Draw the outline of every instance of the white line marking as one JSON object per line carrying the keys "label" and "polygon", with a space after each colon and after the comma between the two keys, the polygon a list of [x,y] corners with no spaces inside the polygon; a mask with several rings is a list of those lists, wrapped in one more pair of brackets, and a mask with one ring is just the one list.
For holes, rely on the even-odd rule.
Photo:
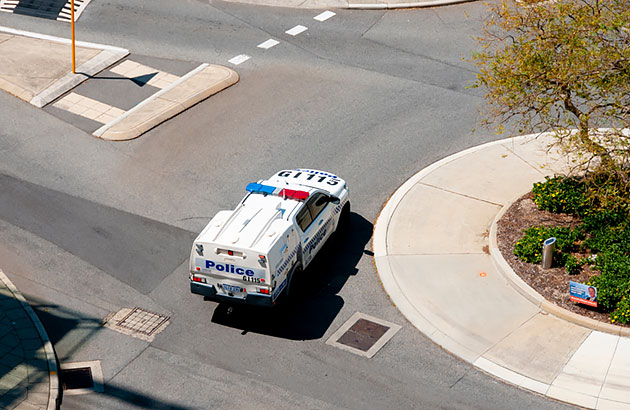
{"label": "white line marking", "polygon": [[237,56],[236,56],[229,60],[227,61],[230,63],[235,64],[233,65],[238,65],[250,59],[251,57],[247,55],[242,54]]}
{"label": "white line marking", "polygon": [[325,11],[313,18],[316,20],[322,22],[336,15],[337,14],[331,11]]}
{"label": "white line marking", "polygon": [[304,26],[300,25],[298,25],[288,30],[284,33],[291,35],[291,36],[295,36],[307,30],[308,28]]}
{"label": "white line marking", "polygon": [[269,39],[259,45],[256,47],[264,49],[268,49],[275,46],[275,45],[279,44],[279,41],[273,39]]}
{"label": "white line marking", "polygon": [[[42,34],[19,30],[14,29],[2,26],[0,26],[0,32],[40,39],[51,41],[58,43],[71,45],[71,40]],[[76,41],[76,46],[78,46],[95,49],[107,50],[111,51],[115,53],[122,53],[126,56],[129,52],[128,50],[117,47],[106,45],[99,44],[80,41]]]}

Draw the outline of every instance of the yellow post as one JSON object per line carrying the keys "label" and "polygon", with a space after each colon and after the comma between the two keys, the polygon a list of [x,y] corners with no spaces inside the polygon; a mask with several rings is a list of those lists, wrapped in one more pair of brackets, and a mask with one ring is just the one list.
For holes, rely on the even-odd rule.
{"label": "yellow post", "polygon": [[74,0],[71,0],[71,26],[72,48],[72,73],[74,74],[76,73],[75,52],[75,31],[74,4]]}

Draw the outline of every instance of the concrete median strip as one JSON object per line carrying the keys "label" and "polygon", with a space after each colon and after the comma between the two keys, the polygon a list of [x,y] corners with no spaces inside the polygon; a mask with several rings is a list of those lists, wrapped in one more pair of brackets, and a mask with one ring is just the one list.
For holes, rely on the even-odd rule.
{"label": "concrete median strip", "polygon": [[[71,73],[71,53],[70,40],[41,34],[0,27],[0,88],[40,108],[53,101],[88,79],[116,63],[129,54],[127,49],[78,41],[76,49],[77,74]],[[114,114],[92,119],[106,124],[92,134],[107,140],[120,141],[136,138],[152,128],[216,93],[238,82],[240,76],[234,71],[223,66],[203,64],[181,78],[165,73],[161,73],[153,79],[152,85],[162,89],[123,114],[113,119]],[[118,67],[131,70],[127,74],[135,76],[142,70],[156,71],[148,67],[128,61]],[[16,73],[15,67],[23,67],[21,73]],[[64,105],[64,100],[58,103]]]}
{"label": "concrete median strip", "polygon": [[[4,27],[0,27],[0,62],[0,88],[26,101],[39,108],[44,106],[101,71],[115,63],[129,54],[128,50],[122,48],[79,41],[76,42],[76,52],[77,74],[71,73],[71,40]],[[15,67],[22,67],[21,73],[15,75]]]}
{"label": "concrete median strip", "polygon": [[107,140],[122,141],[136,138],[154,127],[216,93],[238,82],[239,76],[235,71],[222,66],[207,64],[202,64],[194,70],[183,76],[168,87],[163,89],[137,105],[126,113],[95,131],[93,135]]}

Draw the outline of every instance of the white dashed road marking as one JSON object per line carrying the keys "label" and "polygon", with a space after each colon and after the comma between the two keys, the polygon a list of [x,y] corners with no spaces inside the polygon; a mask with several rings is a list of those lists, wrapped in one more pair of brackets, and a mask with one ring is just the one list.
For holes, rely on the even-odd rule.
{"label": "white dashed road marking", "polygon": [[236,56],[229,60],[227,61],[230,63],[236,65],[238,65],[250,59],[251,57],[247,55],[243,54]]}
{"label": "white dashed road marking", "polygon": [[71,92],[53,104],[54,107],[71,112],[71,113],[82,116],[101,123],[105,124],[111,121],[125,113],[125,111],[81,95]]}
{"label": "white dashed road marking", "polygon": [[308,28],[304,26],[300,25],[298,25],[288,30],[284,33],[291,35],[291,36],[295,36],[307,30]]}
{"label": "white dashed road marking", "polygon": [[313,18],[316,20],[322,22],[336,15],[337,14],[331,11],[325,11]]}
{"label": "white dashed road marking", "polygon": [[[296,25],[296,26],[284,32],[292,36],[296,36],[309,29],[307,27],[300,25]],[[279,44],[279,41],[273,39],[269,39],[257,45],[257,47],[266,50],[271,48]],[[235,65],[238,65],[250,59],[251,57],[245,54],[241,54],[232,58],[228,62]],[[327,20],[337,14],[333,12],[328,10],[321,13],[314,17],[315,20],[322,22]],[[0,0],[1,1],[8,1],[6,0]]]}
{"label": "white dashed road marking", "polygon": [[148,66],[130,60],[126,60],[109,70],[115,73],[128,78],[136,78],[150,75],[154,76],[145,83],[147,84],[162,89],[168,86],[179,79],[180,77],[170,74]]}
{"label": "white dashed road marking", "polygon": [[258,48],[267,49],[268,49],[280,43],[277,41],[273,39],[269,39],[262,43],[257,46]]}

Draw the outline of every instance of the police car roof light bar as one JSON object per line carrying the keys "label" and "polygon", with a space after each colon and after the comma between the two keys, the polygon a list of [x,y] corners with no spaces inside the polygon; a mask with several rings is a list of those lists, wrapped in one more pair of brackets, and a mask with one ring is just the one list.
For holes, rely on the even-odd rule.
{"label": "police car roof light bar", "polygon": [[246,189],[248,192],[257,193],[269,194],[273,194],[276,189],[276,187],[265,185],[264,185],[257,183],[251,183],[247,185]]}
{"label": "police car roof light bar", "polygon": [[308,198],[309,197],[309,193],[304,191],[299,191],[287,189],[283,189],[280,194],[284,197],[290,198],[298,200],[304,200]]}

